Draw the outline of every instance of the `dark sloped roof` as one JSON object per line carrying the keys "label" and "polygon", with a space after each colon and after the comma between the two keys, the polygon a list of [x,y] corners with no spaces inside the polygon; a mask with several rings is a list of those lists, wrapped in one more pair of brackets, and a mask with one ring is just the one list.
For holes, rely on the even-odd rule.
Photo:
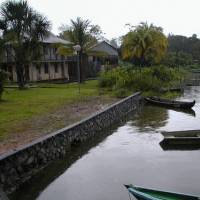
{"label": "dark sloped roof", "polygon": [[116,49],[108,43],[105,41],[101,41],[103,42],[100,42],[97,44],[93,46],[88,50],[92,51],[106,53],[107,55],[114,56],[118,56],[118,53]]}

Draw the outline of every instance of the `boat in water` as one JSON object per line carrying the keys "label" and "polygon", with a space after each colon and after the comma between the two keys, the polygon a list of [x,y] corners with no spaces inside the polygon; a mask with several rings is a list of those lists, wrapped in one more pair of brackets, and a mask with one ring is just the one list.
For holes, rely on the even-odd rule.
{"label": "boat in water", "polygon": [[186,109],[191,109],[195,104],[195,100],[191,102],[179,101],[177,101],[166,99],[161,98],[157,97],[146,97],[145,100],[149,103],[160,106],[175,108]]}
{"label": "boat in water", "polygon": [[194,147],[197,148],[199,147],[200,149],[200,130],[186,130],[182,131],[176,131],[168,132],[164,131],[160,133],[164,136],[164,138],[160,143],[161,146],[165,146],[165,147],[169,145],[170,146],[175,146],[177,148],[183,146],[183,147],[187,147],[188,146],[190,148]]}
{"label": "boat in water", "polygon": [[130,193],[138,200],[200,200],[200,197],[190,195],[186,194],[177,193],[171,192],[162,191],[153,189],[151,189],[140,187],[135,186],[131,185],[125,185],[125,186],[129,192]]}

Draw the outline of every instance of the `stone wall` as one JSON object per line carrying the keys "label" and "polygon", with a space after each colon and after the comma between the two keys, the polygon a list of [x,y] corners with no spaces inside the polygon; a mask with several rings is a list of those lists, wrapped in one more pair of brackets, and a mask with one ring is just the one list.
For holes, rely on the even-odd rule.
{"label": "stone wall", "polygon": [[102,134],[102,131],[121,119],[124,116],[138,108],[141,102],[142,98],[139,92],[134,94],[112,105],[106,109],[87,118],[77,123],[57,131],[53,133],[39,139],[21,148],[3,155],[0,158],[0,185],[6,192],[10,192],[15,189],[23,182],[28,179],[39,170],[46,166],[50,162],[61,157],[65,156],[66,152],[69,151],[72,145],[81,143],[93,137],[98,134]]}

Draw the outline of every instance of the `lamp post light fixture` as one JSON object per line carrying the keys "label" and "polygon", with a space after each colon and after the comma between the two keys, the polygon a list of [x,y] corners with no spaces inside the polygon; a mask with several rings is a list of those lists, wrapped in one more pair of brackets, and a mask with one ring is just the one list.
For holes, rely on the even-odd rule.
{"label": "lamp post light fixture", "polygon": [[73,47],[76,53],[77,57],[77,79],[78,85],[79,95],[80,93],[80,56],[81,46],[80,45],[77,45],[73,46]]}

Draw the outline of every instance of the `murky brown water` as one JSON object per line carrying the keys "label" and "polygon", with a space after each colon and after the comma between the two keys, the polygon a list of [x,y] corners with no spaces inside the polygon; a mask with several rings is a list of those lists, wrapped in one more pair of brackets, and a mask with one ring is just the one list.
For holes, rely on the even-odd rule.
{"label": "murky brown water", "polygon": [[189,193],[200,196],[200,150],[187,151],[175,150],[165,151],[160,147],[159,143],[162,139],[161,130],[172,131],[177,130],[196,129],[200,129],[200,86],[195,87],[188,87],[180,99],[188,100],[195,99],[197,103],[194,108],[194,112],[181,112],[157,107],[145,106],[141,113],[129,120],[123,125],[121,125],[110,133],[104,138],[100,138],[95,141],[74,150],[74,154],[69,159],[63,160],[53,164],[28,182],[18,191],[12,195],[11,199],[22,200],[31,200],[35,199],[40,200],[122,200],[129,199],[128,194],[123,185],[130,183],[143,186],[178,192]]}

